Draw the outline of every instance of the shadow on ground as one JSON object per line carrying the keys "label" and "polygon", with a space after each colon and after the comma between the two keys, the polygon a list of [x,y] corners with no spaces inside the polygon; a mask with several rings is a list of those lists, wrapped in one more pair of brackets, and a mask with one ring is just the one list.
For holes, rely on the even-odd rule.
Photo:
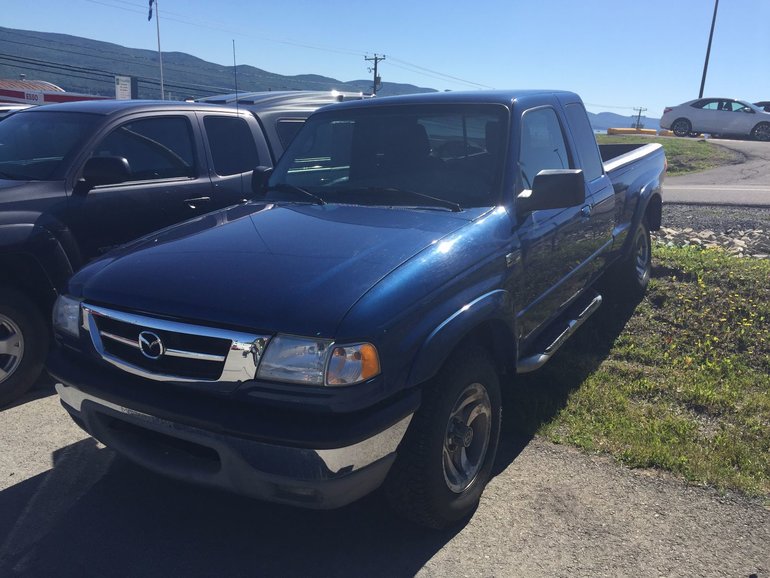
{"label": "shadow on ground", "polygon": [[44,370],[43,373],[31,388],[20,397],[9,404],[5,406],[0,407],[0,411],[19,406],[29,402],[55,394],[55,383],[51,376]]}
{"label": "shadow on ground", "polygon": [[[0,524],[0,529],[8,534],[0,540],[0,575],[76,577],[91,576],[137,576],[148,577],[189,576],[413,576],[456,532],[430,532],[415,527],[391,515],[378,492],[348,507],[333,511],[310,511],[260,502],[163,478],[136,466],[87,439],[64,449],[80,463],[73,468],[66,465],[67,455],[55,459],[55,469],[0,493],[0,511],[16,514],[15,504],[22,500],[30,505],[15,518],[13,529]],[[87,486],[89,476],[78,469],[101,463],[109,463],[105,473],[89,487],[79,488],[68,479],[52,484],[43,478],[56,475],[57,468],[73,469],[72,476],[80,477]],[[65,491],[83,494],[73,500]]]}
{"label": "shadow on ground", "polygon": [[498,474],[505,470],[524,449],[542,425],[552,420],[566,404],[570,394],[581,386],[588,376],[592,374],[607,357],[616,340],[635,311],[638,301],[624,299],[612,294],[597,311],[543,368],[533,373],[510,377],[503,381],[503,425],[501,442],[494,473]]}

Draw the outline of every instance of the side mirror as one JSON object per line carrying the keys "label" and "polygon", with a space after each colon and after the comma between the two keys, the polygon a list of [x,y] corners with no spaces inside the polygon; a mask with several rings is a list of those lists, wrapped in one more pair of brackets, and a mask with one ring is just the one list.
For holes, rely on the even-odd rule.
{"label": "side mirror", "polygon": [[582,169],[549,169],[541,171],[535,176],[531,190],[522,191],[517,198],[517,209],[520,214],[527,213],[538,210],[554,209],[580,205],[585,202],[585,179]]}
{"label": "side mirror", "polygon": [[86,163],[83,169],[82,178],[86,186],[90,188],[95,186],[121,183],[130,180],[131,176],[131,170],[127,159],[123,157],[91,157]]}
{"label": "side mirror", "polygon": [[273,171],[273,167],[262,166],[258,166],[253,169],[251,184],[252,192],[256,195],[263,195],[265,191],[269,178]]}

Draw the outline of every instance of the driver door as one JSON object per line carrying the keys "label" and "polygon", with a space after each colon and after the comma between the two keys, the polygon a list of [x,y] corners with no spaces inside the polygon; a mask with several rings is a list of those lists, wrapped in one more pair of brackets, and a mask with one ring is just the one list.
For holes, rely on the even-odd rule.
{"label": "driver door", "polygon": [[[589,219],[585,216],[582,205],[535,211],[519,216],[517,236],[521,245],[521,256],[524,272],[516,277],[514,291],[519,326],[525,340],[568,304],[584,286],[590,273],[590,267],[584,266],[593,252],[592,234]],[[575,168],[558,115],[552,107],[546,106],[527,110],[522,116],[519,161],[522,188],[531,189],[535,177],[541,170]]]}
{"label": "driver door", "polygon": [[126,121],[112,128],[91,150],[89,157],[108,156],[127,158],[130,169],[129,180],[116,184],[97,186],[87,191],[74,190],[70,200],[71,226],[85,252],[85,259],[91,259],[116,246],[162,228],[207,212],[208,206],[206,199],[210,196],[211,182],[206,170],[205,158],[201,158],[202,147],[193,130],[194,117],[181,113],[173,116],[166,115],[144,116]]}

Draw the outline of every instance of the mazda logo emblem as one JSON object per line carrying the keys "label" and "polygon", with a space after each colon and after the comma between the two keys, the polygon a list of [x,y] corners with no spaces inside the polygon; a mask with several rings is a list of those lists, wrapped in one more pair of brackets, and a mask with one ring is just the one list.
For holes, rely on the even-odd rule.
{"label": "mazda logo emblem", "polygon": [[151,331],[142,331],[138,338],[139,348],[142,354],[149,359],[156,360],[164,354],[165,349],[159,336]]}

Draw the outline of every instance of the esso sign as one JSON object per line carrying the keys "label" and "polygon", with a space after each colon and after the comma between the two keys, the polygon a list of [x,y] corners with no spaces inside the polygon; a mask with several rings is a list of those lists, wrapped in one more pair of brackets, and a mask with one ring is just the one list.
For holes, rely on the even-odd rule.
{"label": "esso sign", "polygon": [[24,97],[26,102],[32,104],[43,104],[44,100],[43,94],[39,92],[25,92]]}

